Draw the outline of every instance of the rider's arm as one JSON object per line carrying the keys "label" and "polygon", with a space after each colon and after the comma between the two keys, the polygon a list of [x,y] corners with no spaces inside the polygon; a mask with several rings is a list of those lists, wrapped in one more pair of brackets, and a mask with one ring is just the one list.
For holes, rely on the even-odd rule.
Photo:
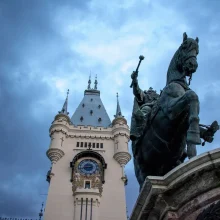
{"label": "rider's arm", "polygon": [[133,93],[136,98],[138,102],[143,102],[144,94],[144,93],[140,88],[138,84],[138,81],[136,76],[132,75],[133,77],[132,76],[133,82]]}

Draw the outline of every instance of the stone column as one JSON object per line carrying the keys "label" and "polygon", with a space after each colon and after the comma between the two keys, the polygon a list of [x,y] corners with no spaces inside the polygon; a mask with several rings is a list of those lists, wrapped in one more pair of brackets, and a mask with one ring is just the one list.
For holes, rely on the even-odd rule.
{"label": "stone column", "polygon": [[91,193],[91,189],[77,189],[75,193],[74,194],[74,209],[75,211],[74,216],[74,220],[83,220],[87,219],[88,220],[92,219],[93,220],[99,220],[99,212],[100,198],[100,194],[94,190],[93,189]]}

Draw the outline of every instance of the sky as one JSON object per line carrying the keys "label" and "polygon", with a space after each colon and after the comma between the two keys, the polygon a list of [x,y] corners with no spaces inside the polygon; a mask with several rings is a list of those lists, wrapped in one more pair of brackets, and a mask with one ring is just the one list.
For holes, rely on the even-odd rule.
{"label": "sky", "polygon": [[[199,37],[200,52],[198,56],[198,68],[191,83],[191,88],[198,94],[200,101],[200,122],[209,125],[215,120],[220,121],[219,109],[220,79],[219,71],[220,51],[220,1],[216,0],[137,0],[110,0],[83,0],[0,0],[0,104],[1,108],[0,121],[0,138],[1,142],[0,167],[0,216],[23,217],[37,217],[42,203],[46,198],[48,187],[46,180],[46,174],[50,166],[50,160],[45,156],[50,143],[49,128],[56,114],[61,109],[66,96],[66,90],[70,89],[68,110],[71,117],[82,98],[91,72],[93,83],[96,73],[98,78],[98,88],[101,92],[101,98],[110,117],[112,120],[116,109],[116,92],[118,92],[122,112],[130,125],[133,100],[133,95],[130,87],[132,71],[136,69],[139,55],[146,56],[139,69],[139,81],[141,89],[147,89],[151,86],[159,92],[166,84],[166,72],[170,61],[175,52],[181,44],[183,32],[187,32],[188,36],[194,38]],[[126,186],[126,195],[129,216],[137,198],[139,188],[134,174],[133,163],[131,159],[126,168],[126,173],[128,177],[128,186]],[[213,143],[197,147],[198,154],[220,147],[220,133],[216,133]]]}

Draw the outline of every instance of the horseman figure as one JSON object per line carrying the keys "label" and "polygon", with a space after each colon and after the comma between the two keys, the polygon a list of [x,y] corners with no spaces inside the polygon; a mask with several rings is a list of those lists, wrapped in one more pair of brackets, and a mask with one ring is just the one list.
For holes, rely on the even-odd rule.
{"label": "horseman figure", "polygon": [[[199,52],[198,38],[194,39],[190,38],[184,32],[183,37],[183,41],[179,48],[174,55],[170,63],[167,73],[167,84],[159,96],[151,87],[148,91],[143,91],[139,88],[137,78],[137,70],[131,75],[133,88],[133,92],[135,97],[134,102],[133,112],[131,120],[131,132],[130,137],[132,141],[132,149],[134,158],[135,173],[141,188],[145,179],[149,175],[155,175],[157,176],[164,175],[176,166],[183,162],[187,155],[190,158],[196,155],[195,145],[201,145],[201,138],[208,142],[212,142],[214,134],[219,128],[218,124],[215,120],[211,126],[201,126],[199,123],[199,99],[196,93],[188,87],[192,78],[192,74],[195,73],[198,66],[197,60],[197,56]],[[189,83],[187,83],[186,77],[189,77]],[[188,148],[186,152],[185,148],[187,144]]]}
{"label": "horseman figure", "polygon": [[132,76],[131,76],[133,80],[133,93],[135,97],[134,100],[134,104],[132,117],[131,122],[130,139],[133,141],[137,140],[141,136],[144,129],[147,124],[148,124],[151,111],[152,108],[155,103],[159,97],[159,95],[155,92],[151,86],[148,91],[144,91],[139,88],[137,77],[137,72],[133,72]]}

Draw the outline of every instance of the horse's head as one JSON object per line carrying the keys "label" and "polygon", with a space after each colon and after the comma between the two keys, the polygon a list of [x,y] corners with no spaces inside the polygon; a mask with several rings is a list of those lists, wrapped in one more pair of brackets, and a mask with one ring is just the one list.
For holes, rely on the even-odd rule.
{"label": "horse's head", "polygon": [[191,76],[196,70],[198,66],[197,60],[197,56],[199,52],[199,46],[198,44],[199,40],[197,37],[196,39],[188,38],[186,33],[184,33],[183,36],[183,42],[180,47],[179,49],[178,64],[178,68],[180,72],[184,72],[186,76]]}
{"label": "horse's head", "polygon": [[198,66],[197,60],[197,56],[199,52],[199,46],[198,44],[199,40],[197,37],[196,39],[188,38],[186,33],[184,33],[183,36],[183,41],[181,45],[173,57],[169,66],[167,74],[167,84],[168,84],[174,81],[179,81],[185,82],[185,77],[188,76],[191,78],[192,75],[196,70]]}

